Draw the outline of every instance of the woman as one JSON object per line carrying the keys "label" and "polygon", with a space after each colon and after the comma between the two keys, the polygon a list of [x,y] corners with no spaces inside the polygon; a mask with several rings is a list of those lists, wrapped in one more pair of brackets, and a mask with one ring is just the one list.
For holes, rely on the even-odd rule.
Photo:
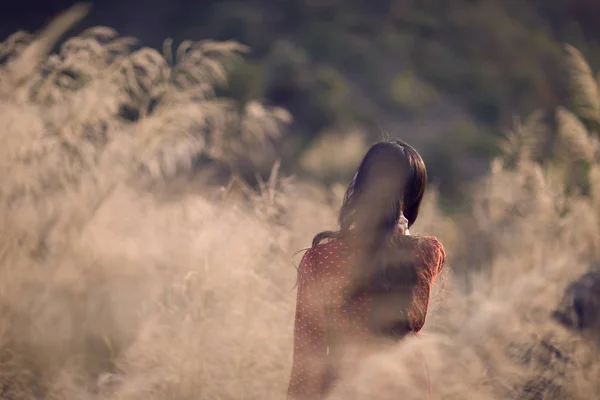
{"label": "woman", "polygon": [[335,379],[334,361],[346,344],[368,340],[377,337],[400,338],[407,334],[419,332],[424,325],[429,298],[430,288],[445,262],[445,250],[435,237],[412,237],[408,230],[416,220],[427,182],[427,174],[423,160],[415,149],[404,142],[394,140],[376,143],[367,152],[347,190],[339,215],[339,231],[327,231],[316,235],[310,248],[304,255],[299,268],[297,302],[295,324],[293,365],[288,392],[289,399],[321,399]]}

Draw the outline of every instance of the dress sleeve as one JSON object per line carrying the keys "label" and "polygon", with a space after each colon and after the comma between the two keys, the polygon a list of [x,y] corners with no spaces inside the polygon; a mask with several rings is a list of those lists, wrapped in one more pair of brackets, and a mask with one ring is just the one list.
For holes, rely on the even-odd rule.
{"label": "dress sleeve", "polygon": [[315,281],[314,266],[316,260],[312,251],[308,249],[301,262],[298,277],[297,300],[294,329],[293,361],[290,381],[288,389],[288,399],[310,399],[317,398],[324,388],[325,363],[327,355],[327,346],[324,334],[324,327],[317,310],[319,297],[315,292],[318,285],[314,285]]}
{"label": "dress sleeve", "polygon": [[419,282],[415,291],[415,297],[409,312],[411,323],[411,327],[414,332],[419,332],[424,325],[428,309],[430,292],[432,286],[436,278],[444,267],[446,258],[446,253],[442,244],[434,237],[424,237],[419,239],[417,247],[417,259],[420,265]]}
{"label": "dress sleeve", "polygon": [[440,273],[444,267],[446,262],[446,253],[444,248],[442,244],[439,240],[434,237],[427,237],[424,243],[424,249],[422,249],[426,263],[427,268],[429,273],[429,282],[431,286],[437,277]]}
{"label": "dress sleeve", "polygon": [[436,278],[440,273],[446,264],[446,250],[439,240],[434,238],[433,251],[433,264],[435,267],[435,272],[432,272],[432,276],[431,283],[433,284]]}

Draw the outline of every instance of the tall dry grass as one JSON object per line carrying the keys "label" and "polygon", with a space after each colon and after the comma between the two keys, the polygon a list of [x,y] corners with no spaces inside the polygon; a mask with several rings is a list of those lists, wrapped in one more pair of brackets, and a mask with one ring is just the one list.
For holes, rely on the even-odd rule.
{"label": "tall dry grass", "polygon": [[[270,178],[255,190],[240,183],[223,187],[219,197],[182,194],[167,201],[155,195],[152,183],[194,171],[201,156],[214,157],[233,165],[250,150],[265,146],[288,116],[254,103],[244,110],[215,95],[215,87],[226,79],[226,66],[243,49],[232,43],[184,43],[173,56],[168,41],[164,55],[149,49],[136,49],[110,29],[95,28],[65,42],[57,54],[47,55],[55,40],[86,12],[80,5],[60,17],[38,36],[18,33],[1,45],[0,157],[0,398],[153,399],[275,399],[285,397],[291,357],[296,251],[306,247],[315,232],[333,226],[341,192],[278,177],[276,165]],[[504,159],[495,160],[490,175],[474,188],[472,216],[453,221],[438,210],[435,190],[429,193],[415,232],[440,236],[449,253],[448,272],[438,282],[426,328],[420,338],[410,338],[389,348],[349,349],[343,378],[328,398],[590,399],[600,394],[600,355],[593,341],[556,323],[551,316],[566,286],[581,275],[598,255],[600,194],[599,160],[590,158],[590,194],[567,192],[564,173],[535,163],[522,146],[514,146]],[[535,129],[515,129],[511,143],[521,143]],[[212,195],[216,188],[198,187],[199,192]]]}

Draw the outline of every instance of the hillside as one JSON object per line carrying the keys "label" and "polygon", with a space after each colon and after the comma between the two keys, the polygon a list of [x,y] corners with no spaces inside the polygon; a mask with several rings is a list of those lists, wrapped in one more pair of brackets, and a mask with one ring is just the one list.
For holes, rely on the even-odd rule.
{"label": "hillside", "polygon": [[[315,138],[327,132],[365,132],[368,140],[379,137],[383,131],[414,143],[424,153],[434,180],[447,198],[456,197],[465,183],[482,174],[489,159],[497,153],[496,140],[512,122],[513,116],[527,114],[537,108],[549,110],[568,102],[562,57],[564,42],[574,44],[593,62],[600,60],[599,31],[595,22],[600,16],[600,7],[596,2],[583,0],[536,0],[524,2],[481,0],[437,1],[379,0],[370,2],[339,0],[316,2],[305,0],[271,1],[182,1],[171,2],[129,0],[101,2],[95,5],[90,14],[75,30],[99,24],[113,27],[121,34],[139,38],[141,43],[161,48],[164,38],[236,40],[251,47],[251,52],[236,69],[227,94],[241,101],[258,100],[288,109],[294,118],[289,135],[278,151],[285,153],[283,170],[298,172],[296,160]],[[69,2],[38,5],[28,1],[11,3],[3,15],[2,28],[4,37],[17,29],[35,30]],[[330,174],[316,173],[319,180],[346,178],[349,171],[338,166]],[[267,173],[270,160],[262,170]]]}

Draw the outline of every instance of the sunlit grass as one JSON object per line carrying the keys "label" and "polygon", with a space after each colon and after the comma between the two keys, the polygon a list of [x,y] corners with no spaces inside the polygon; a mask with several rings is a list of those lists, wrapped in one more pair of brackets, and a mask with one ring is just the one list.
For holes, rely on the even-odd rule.
{"label": "sunlit grass", "polygon": [[[26,47],[46,39],[19,35],[5,43],[0,54],[8,54],[0,70],[0,233],[0,397],[10,399],[56,398],[101,399],[276,399],[285,397],[291,359],[297,251],[307,247],[314,233],[334,226],[341,191],[280,176],[276,163],[270,178],[254,189],[234,179],[229,186],[197,188],[200,194],[176,195],[167,202],[154,195],[151,184],[140,190],[139,181],[163,182],[181,174],[194,174],[194,158],[204,154],[233,165],[249,151],[264,149],[290,116],[255,103],[243,110],[214,94],[215,85],[224,84],[227,63],[244,49],[233,43],[182,44],[178,54],[130,48],[130,41],[105,28],[96,28],[65,42],[59,54],[47,55],[50,45]],[[451,220],[438,209],[436,190],[430,190],[414,232],[440,236],[449,254],[446,274],[436,283],[431,309],[423,334],[382,350],[378,347],[349,349],[339,385],[332,390],[329,399],[392,398],[496,399],[507,398],[590,399],[600,394],[600,354],[592,341],[559,325],[550,317],[568,284],[585,272],[598,255],[600,209],[598,163],[595,153],[583,153],[590,164],[590,194],[567,194],[565,176],[556,163],[549,166],[535,163],[522,145],[512,145],[510,155],[494,161],[490,175],[477,184],[471,197],[472,215]],[[51,42],[81,16],[77,7],[51,27]],[[593,133],[579,130],[571,150],[578,154],[586,137],[593,142]],[[27,58],[30,69],[13,69]],[[526,136],[533,128],[516,133]]]}

